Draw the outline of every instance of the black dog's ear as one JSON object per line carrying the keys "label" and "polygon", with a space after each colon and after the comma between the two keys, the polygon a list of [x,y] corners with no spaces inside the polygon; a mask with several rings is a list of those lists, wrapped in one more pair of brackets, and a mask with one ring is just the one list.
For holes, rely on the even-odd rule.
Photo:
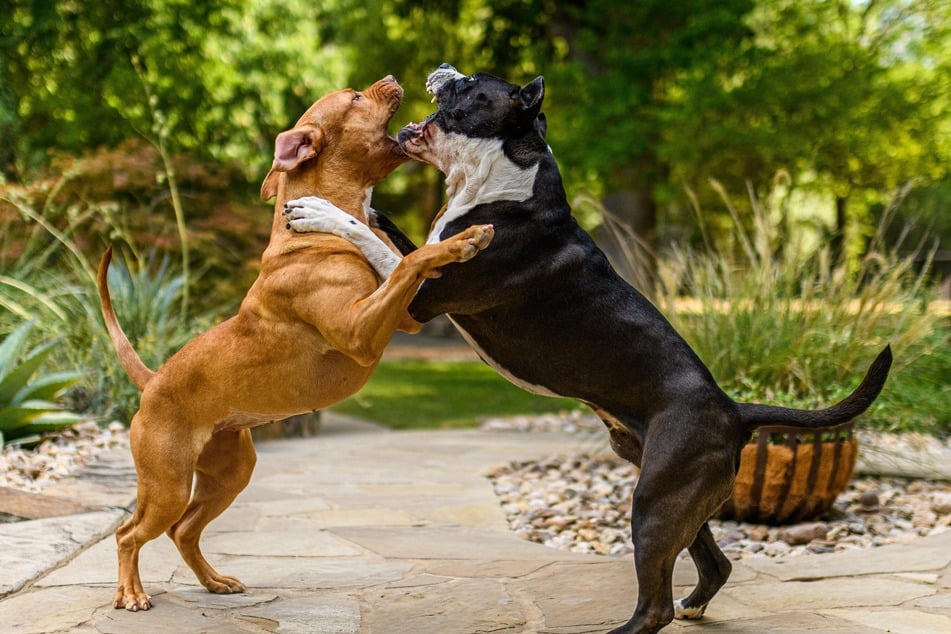
{"label": "black dog's ear", "polygon": [[535,120],[535,129],[543,141],[546,141],[547,129],[547,119],[544,113],[539,113]]}
{"label": "black dog's ear", "polygon": [[539,110],[544,96],[544,80],[542,76],[539,76],[531,82],[520,89],[519,94],[519,99],[524,110]]}

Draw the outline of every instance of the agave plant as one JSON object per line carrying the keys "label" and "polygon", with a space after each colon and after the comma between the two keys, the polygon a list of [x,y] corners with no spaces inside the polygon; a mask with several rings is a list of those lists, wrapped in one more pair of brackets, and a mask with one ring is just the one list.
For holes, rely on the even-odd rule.
{"label": "agave plant", "polygon": [[19,326],[0,343],[0,445],[15,440],[22,443],[38,439],[42,433],[63,429],[83,420],[80,416],[57,405],[55,401],[67,389],[76,383],[82,375],[78,372],[70,371],[37,375],[44,361],[58,343],[58,340],[49,341],[31,349],[24,354],[33,324],[31,320]]}

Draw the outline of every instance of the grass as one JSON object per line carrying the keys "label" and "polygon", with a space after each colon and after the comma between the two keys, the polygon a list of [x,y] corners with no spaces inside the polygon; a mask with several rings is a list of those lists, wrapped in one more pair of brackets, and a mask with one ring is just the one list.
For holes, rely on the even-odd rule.
{"label": "grass", "polygon": [[395,429],[448,428],[462,428],[476,426],[481,419],[490,417],[549,413],[577,409],[581,405],[570,399],[557,399],[531,394],[511,384],[486,365],[478,362],[464,361],[400,360],[382,362],[373,376],[358,394],[330,408],[334,412],[373,421]]}

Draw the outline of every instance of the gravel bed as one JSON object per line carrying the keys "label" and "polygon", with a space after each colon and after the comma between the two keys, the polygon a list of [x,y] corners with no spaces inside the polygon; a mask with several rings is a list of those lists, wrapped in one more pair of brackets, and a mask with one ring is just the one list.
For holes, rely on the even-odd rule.
{"label": "gravel bed", "polygon": [[[607,443],[602,432],[597,440],[580,435],[579,445],[587,450],[578,453],[513,462],[493,468],[487,473],[513,531],[525,539],[566,551],[621,556],[631,555],[630,511],[631,497],[637,481],[637,469],[606,449]],[[779,527],[711,519],[710,526],[719,545],[731,559],[815,555],[905,542],[948,530],[951,525],[951,485],[947,482],[864,476],[855,478],[833,507],[821,520]],[[575,413],[566,415],[486,420],[483,429],[519,431],[587,431],[602,427],[597,417]],[[894,447],[905,445],[919,451],[935,443],[947,450],[948,443],[916,436],[909,438],[888,434],[863,434],[863,441]]]}
{"label": "gravel bed", "polygon": [[95,422],[84,422],[60,433],[50,435],[34,448],[21,448],[15,445],[5,445],[0,453],[0,487],[9,487],[23,491],[37,493],[53,482],[73,474],[82,466],[94,460],[100,453],[113,447],[128,446],[128,430],[117,421],[101,429]]}

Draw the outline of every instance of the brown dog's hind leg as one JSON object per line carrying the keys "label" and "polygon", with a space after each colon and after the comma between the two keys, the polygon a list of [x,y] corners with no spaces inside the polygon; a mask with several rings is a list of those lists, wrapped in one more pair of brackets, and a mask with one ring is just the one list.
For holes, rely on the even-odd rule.
{"label": "brown dog's hind leg", "polygon": [[221,514],[248,484],[256,462],[256,455],[249,429],[236,431],[222,431],[214,434],[201,452],[195,470],[195,481],[192,497],[183,515],[168,531],[168,535],[175,543],[184,560],[193,571],[201,584],[211,592],[223,594],[246,592],[246,587],[236,578],[219,574],[207,561],[200,551],[199,542],[202,532],[209,522]]}
{"label": "brown dog's hind leg", "polygon": [[147,439],[143,438],[143,419],[138,413],[130,428],[130,443],[138,475],[137,505],[132,517],[117,530],[118,585],[113,604],[115,608],[124,608],[130,611],[147,610],[152,607],[151,598],[144,592],[139,573],[138,562],[140,549],[148,542],[165,532],[182,514],[187,504],[190,491],[194,461],[187,449],[183,449],[171,433],[159,434],[154,429],[149,431]]}

